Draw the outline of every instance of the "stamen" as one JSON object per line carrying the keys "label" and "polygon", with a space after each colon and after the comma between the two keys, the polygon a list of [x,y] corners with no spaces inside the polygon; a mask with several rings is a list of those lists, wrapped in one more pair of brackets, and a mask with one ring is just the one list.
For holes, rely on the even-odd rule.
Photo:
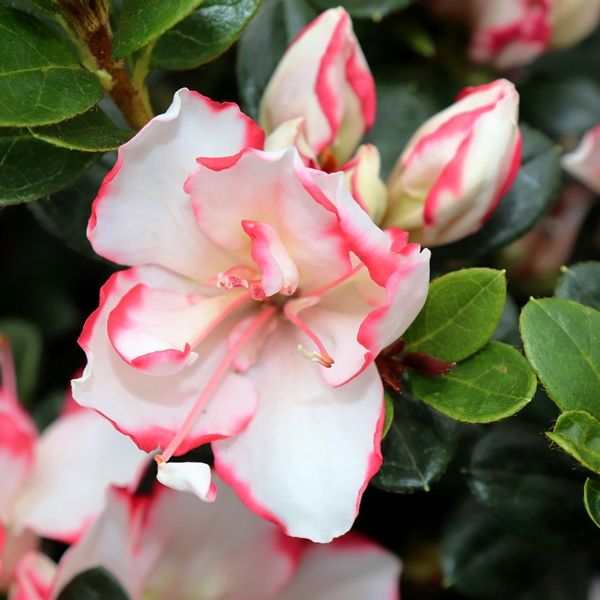
{"label": "stamen", "polygon": [[308,359],[318,363],[325,367],[330,368],[335,362],[316,333],[305,324],[295,313],[290,310],[290,302],[284,306],[283,311],[288,320],[298,327],[302,331],[314,342],[318,349],[318,351],[308,351],[301,345],[299,345],[298,349],[303,356]]}
{"label": "stamen", "polygon": [[327,368],[329,368],[334,364],[334,360],[328,356],[324,356],[320,353],[316,351],[309,351],[300,344],[297,347],[298,350],[303,357],[307,359],[317,363]]}
{"label": "stamen", "polygon": [[163,453],[155,456],[155,460],[159,465],[171,458],[193,427],[209,399],[227,373],[230,366],[244,346],[256,332],[268,322],[277,312],[277,307],[269,306],[262,310],[258,316],[254,318],[232,346],[228,350],[225,356],[215,371],[179,430],[172,439]]}
{"label": "stamen", "polygon": [[327,292],[336,287],[353,276],[365,266],[361,263],[349,271],[349,272],[334,280],[312,291],[308,292],[303,292],[301,297],[314,296],[320,296]]}

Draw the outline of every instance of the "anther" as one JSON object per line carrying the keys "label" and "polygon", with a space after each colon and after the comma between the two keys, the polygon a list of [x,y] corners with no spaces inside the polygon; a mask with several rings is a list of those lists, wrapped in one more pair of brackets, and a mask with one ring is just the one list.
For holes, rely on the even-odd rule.
{"label": "anther", "polygon": [[301,343],[297,347],[298,350],[303,357],[319,364],[326,368],[330,368],[335,362],[333,358],[327,355],[325,355],[317,351],[310,351],[303,347]]}

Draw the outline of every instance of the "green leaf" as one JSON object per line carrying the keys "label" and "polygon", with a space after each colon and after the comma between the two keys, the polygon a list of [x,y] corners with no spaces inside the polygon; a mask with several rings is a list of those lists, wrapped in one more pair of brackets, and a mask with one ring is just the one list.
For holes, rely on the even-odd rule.
{"label": "green leaf", "polygon": [[58,596],[57,600],[129,600],[128,595],[115,577],[103,567],[96,567],[85,571],[74,577],[63,589]]}
{"label": "green leaf", "polygon": [[262,0],[205,0],[201,7],[162,36],[154,49],[151,60],[151,67],[173,70],[191,69],[211,61],[227,50],[240,36],[257,12]]}
{"label": "green leaf", "polygon": [[116,59],[121,59],[156,39],[182,20],[202,4],[202,0],[123,0],[121,11],[118,17],[117,28],[113,40],[113,54]]}
{"label": "green leaf", "polygon": [[71,186],[54,194],[50,197],[41,199],[27,205],[29,209],[44,228],[73,249],[93,259],[102,260],[93,250],[87,238],[86,231],[91,212],[91,205],[97,194],[103,179],[114,162],[114,156],[107,155],[96,163],[79,179]]}
{"label": "green leaf", "polygon": [[237,56],[237,77],[239,90],[245,105],[246,112],[256,119],[259,112],[259,104],[263,93],[274,70],[285,51],[298,32],[319,13],[304,0],[265,0],[261,9],[240,39]]}
{"label": "green leaf", "polygon": [[35,126],[58,122],[84,112],[93,106],[102,96],[102,88],[96,76],[80,66],[66,41],[57,36],[55,32],[35,17],[20,11],[0,6],[0,126]]}
{"label": "green leaf", "polygon": [[414,395],[441,412],[457,420],[473,423],[487,423],[499,420],[513,415],[523,408],[532,398],[536,389],[536,378],[523,356],[514,347],[498,342],[490,342],[485,348],[459,364],[448,374],[437,377],[428,378],[415,373],[410,374]]}
{"label": "green leaf", "polygon": [[423,309],[404,335],[405,352],[424,352],[445,361],[459,361],[469,356],[484,346],[491,337],[499,323],[503,310],[506,294],[506,279],[503,271],[484,268],[462,269],[445,275],[431,282],[427,299]]}
{"label": "green leaf", "polygon": [[563,410],[583,410],[600,420],[600,312],[572,301],[556,298],[536,299],[530,300],[521,313],[520,328],[526,355],[550,397]]}
{"label": "green leaf", "polygon": [[77,152],[57,147],[33,138],[26,129],[0,129],[0,206],[30,201],[48,195],[65,187],[78,178],[94,159],[94,154]]}
{"label": "green leaf", "polygon": [[471,596],[513,598],[516,593],[528,587],[532,581],[541,575],[544,569],[544,558],[534,551],[531,546],[509,532],[490,516],[475,501],[471,500],[462,505],[450,515],[442,535],[440,548],[444,585]]}
{"label": "green leaf", "polygon": [[29,130],[30,134],[35,138],[62,148],[84,152],[104,152],[113,150],[127,141],[132,137],[133,132],[129,130],[124,130],[117,127],[102,110],[95,106],[88,112],[57,124]]}
{"label": "green leaf", "polygon": [[389,431],[382,444],[383,466],[372,481],[375,486],[387,491],[399,493],[423,490],[429,491],[430,485],[440,478],[455,453],[458,439],[458,428],[457,424],[403,393],[403,396],[394,396],[394,408],[393,421]]}
{"label": "green leaf", "polygon": [[436,249],[438,256],[451,257],[473,257],[482,256],[508,244],[528,232],[548,210],[556,199],[559,189],[561,173],[558,150],[552,141],[539,132],[520,124],[523,135],[523,161],[515,182],[508,193],[504,197],[490,219],[479,232],[458,242]]}
{"label": "green leaf", "polygon": [[377,114],[375,124],[366,137],[366,141],[376,144],[381,156],[381,173],[384,180],[390,174],[400,154],[412,135],[420,125],[436,112],[438,108],[437,104],[432,97],[415,84],[389,79],[378,82],[377,91]]}
{"label": "green leaf", "polygon": [[5,319],[0,322],[0,334],[9,340],[14,361],[19,399],[25,404],[29,403],[35,391],[39,375],[42,351],[42,338],[38,329],[29,322],[18,319]]}
{"label": "green leaf", "polygon": [[555,136],[570,134],[581,134],[600,122],[600,84],[592,79],[579,76],[571,77],[567,76],[557,78],[534,80],[521,89],[521,105],[524,119],[533,125]]}
{"label": "green leaf", "polygon": [[474,447],[471,458],[469,483],[475,495],[486,508],[507,527],[520,536],[540,544],[563,546],[566,541],[581,543],[594,533],[581,503],[581,477],[572,467],[572,461],[562,453],[550,451],[543,437],[535,431],[511,430],[505,427],[492,431],[483,437]]}
{"label": "green leaf", "polygon": [[584,411],[568,411],[560,414],[553,431],[545,434],[565,451],[573,456],[582,464],[589,469],[600,474],[600,421]]}
{"label": "green leaf", "polygon": [[351,16],[355,18],[367,18],[377,22],[389,14],[397,11],[411,4],[414,0],[372,0],[368,1],[362,0],[310,0],[311,4],[321,11],[340,6],[346,9]]}
{"label": "green leaf", "polygon": [[600,481],[589,479],[587,479],[584,485],[584,502],[587,513],[595,524],[600,528]]}
{"label": "green leaf", "polygon": [[562,273],[555,290],[555,295],[558,297],[572,300],[580,303],[600,311],[600,262],[594,261],[578,263],[569,267],[563,268]]}

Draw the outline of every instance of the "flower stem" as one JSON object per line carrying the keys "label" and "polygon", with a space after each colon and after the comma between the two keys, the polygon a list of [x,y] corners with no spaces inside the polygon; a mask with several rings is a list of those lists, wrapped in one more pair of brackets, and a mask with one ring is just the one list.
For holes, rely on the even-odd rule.
{"label": "flower stem", "polygon": [[84,65],[98,76],[103,87],[119,109],[130,126],[137,130],[144,126],[153,116],[143,78],[139,77],[133,82],[122,60],[114,61],[112,51],[112,34],[107,6],[104,0],[58,0],[64,15],[64,20],[74,42],[79,50]]}

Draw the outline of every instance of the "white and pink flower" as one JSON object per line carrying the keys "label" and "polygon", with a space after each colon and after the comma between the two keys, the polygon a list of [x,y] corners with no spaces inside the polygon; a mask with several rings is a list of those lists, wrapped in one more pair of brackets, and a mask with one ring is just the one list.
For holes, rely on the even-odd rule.
{"label": "white and pink flower", "polygon": [[54,600],[69,581],[89,568],[101,566],[113,574],[133,600],[149,597],[173,600],[202,600],[228,598],[232,600],[304,600],[308,598],[330,600],[398,599],[399,560],[383,548],[355,534],[350,534],[324,546],[286,537],[276,526],[257,517],[244,508],[227,486],[219,485],[219,503],[201,506],[194,497],[157,486],[150,496],[134,496],[116,487],[110,492],[106,510],[81,540],[68,551],[57,567],[43,555],[32,553],[20,562],[13,592],[14,600]]}
{"label": "white and pink flower", "polygon": [[270,134],[289,121],[301,119],[299,127],[301,139],[298,143],[299,150],[308,149],[309,157],[316,156],[323,162],[341,165],[351,157],[364,134],[374,122],[376,106],[375,85],[364,55],[354,34],[350,17],[344,9],[340,7],[324,12],[301,31],[289,47],[277,67],[266,88],[261,102],[259,123]]}
{"label": "white and pink flower", "polygon": [[401,226],[426,245],[438,245],[453,242],[477,231],[492,215],[496,207],[513,183],[521,163],[521,134],[517,123],[519,97],[512,83],[502,79],[488,84],[464,90],[455,104],[429,119],[415,133],[402,153],[388,181],[389,193],[388,210],[383,222],[384,226]]}
{"label": "white and pink flower", "polygon": [[288,534],[326,542],[348,530],[356,516],[362,493],[381,463],[380,442],[384,411],[382,384],[373,361],[383,348],[400,337],[421,309],[428,290],[429,252],[409,243],[403,231],[378,229],[349,193],[342,173],[330,174],[307,168],[294,148],[264,153],[262,131],[233,105],[220,105],[190,91],[180,90],[166,114],[157,117],[120,150],[116,166],[106,178],[93,207],[87,235],[98,254],[133,268],[114,274],[102,289],[99,308],[86,322],[80,341],[89,361],[82,377],[72,383],[76,401],[99,411],[148,453],[160,446],[163,479],[178,489],[197,489],[206,499],[213,499],[205,467],[191,471],[167,461],[203,443],[212,442],[216,470],[254,511],[280,524]]}
{"label": "white and pink flower", "polygon": [[0,371],[2,384],[0,388],[0,467],[2,471],[2,484],[0,488],[0,589],[5,589],[10,581],[19,558],[28,551],[36,547],[39,536],[70,542],[76,540],[104,507],[105,492],[109,486],[135,484],[148,459],[131,441],[118,434],[104,419],[92,411],[79,408],[63,415],[39,435],[33,421],[18,402],[10,349],[3,339],[0,343]]}
{"label": "white and pink flower", "polygon": [[595,192],[600,194],[600,124],[585,133],[578,147],[573,152],[563,155],[562,160],[562,166],[568,173]]}

